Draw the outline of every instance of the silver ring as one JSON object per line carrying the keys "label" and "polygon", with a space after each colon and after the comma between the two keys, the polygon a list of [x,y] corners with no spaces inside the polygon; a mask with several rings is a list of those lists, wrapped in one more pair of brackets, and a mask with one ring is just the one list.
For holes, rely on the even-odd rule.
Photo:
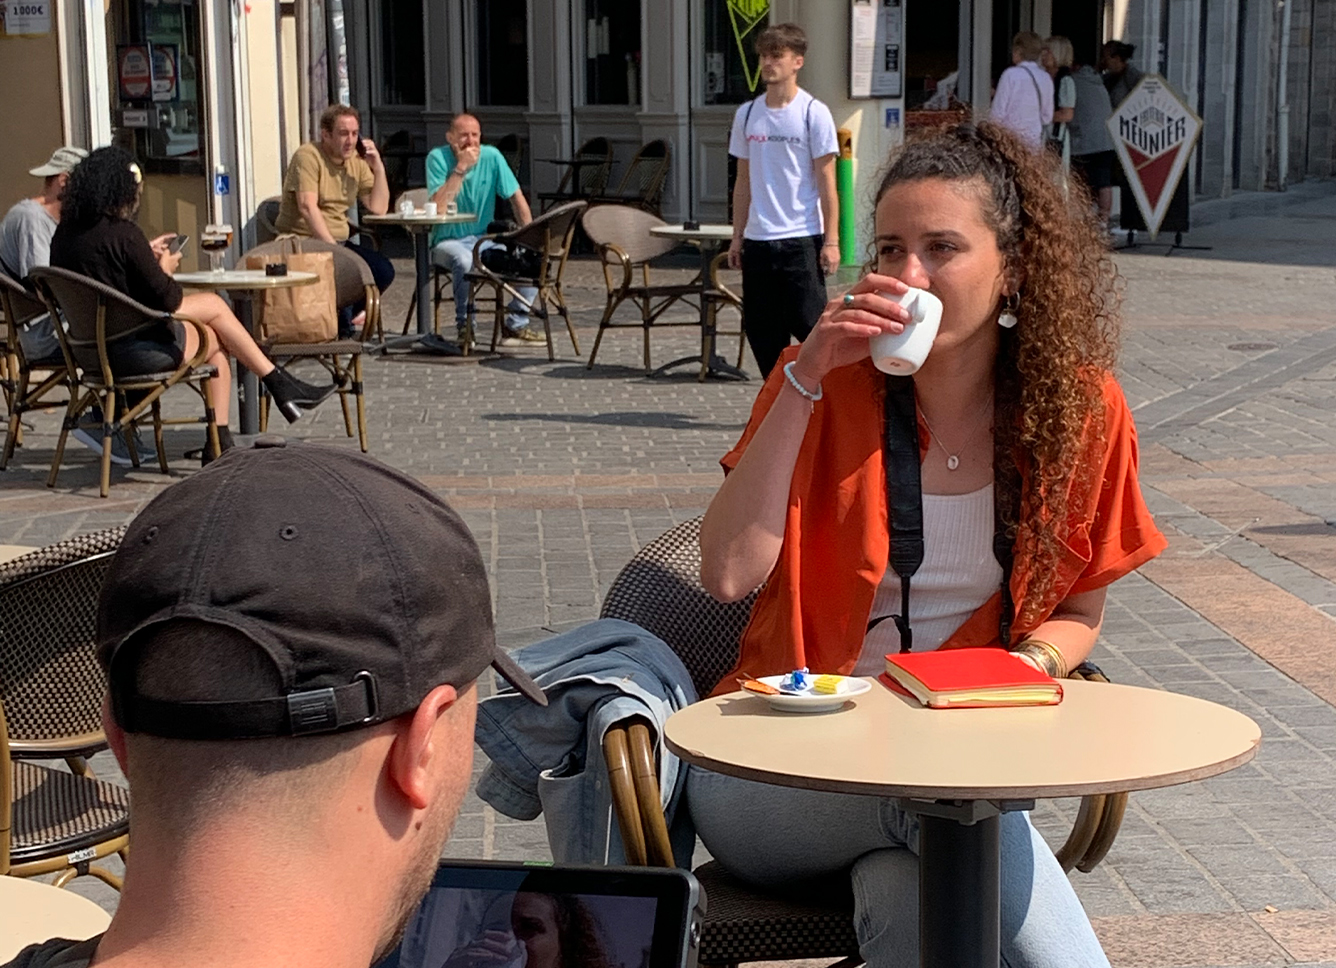
{"label": "silver ring", "polygon": [[843,303],[845,307],[850,307],[854,305],[855,298],[852,293],[846,293],[843,297]]}

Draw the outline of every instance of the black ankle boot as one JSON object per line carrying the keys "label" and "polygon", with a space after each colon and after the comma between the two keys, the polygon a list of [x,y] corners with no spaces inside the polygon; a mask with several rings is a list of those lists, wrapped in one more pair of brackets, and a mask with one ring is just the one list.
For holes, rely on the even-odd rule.
{"label": "black ankle boot", "polygon": [[312,409],[332,394],[336,389],[333,384],[323,387],[318,387],[296,379],[281,368],[276,368],[262,378],[262,382],[285,419],[290,423],[298,420],[304,411]]}
{"label": "black ankle boot", "polygon": [[206,441],[206,446],[201,454],[201,466],[207,466],[219,456],[235,446],[229,427],[219,426],[217,430],[219,446],[219,455],[212,455]]}

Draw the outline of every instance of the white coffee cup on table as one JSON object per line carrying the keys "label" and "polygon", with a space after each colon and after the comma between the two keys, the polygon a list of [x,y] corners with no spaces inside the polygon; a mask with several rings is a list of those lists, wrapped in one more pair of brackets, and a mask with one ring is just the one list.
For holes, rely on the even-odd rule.
{"label": "white coffee cup on table", "polygon": [[910,375],[916,372],[927,358],[939,329],[943,307],[939,299],[927,291],[911,287],[900,296],[879,291],[878,295],[899,303],[910,312],[912,319],[900,333],[884,333],[870,338],[870,354],[874,364],[879,370],[892,375]]}
{"label": "white coffee cup on table", "polygon": [[424,202],[424,215],[428,217],[436,217],[438,211],[436,202],[432,201]]}

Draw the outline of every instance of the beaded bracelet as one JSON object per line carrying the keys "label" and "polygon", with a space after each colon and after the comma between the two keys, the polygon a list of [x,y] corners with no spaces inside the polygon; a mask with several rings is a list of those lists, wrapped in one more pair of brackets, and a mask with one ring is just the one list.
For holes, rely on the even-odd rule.
{"label": "beaded bracelet", "polygon": [[785,377],[794,390],[807,400],[814,410],[814,403],[823,398],[823,390],[819,382],[815,392],[810,391],[794,376],[793,371],[796,361],[792,361],[784,365],[783,370]]}

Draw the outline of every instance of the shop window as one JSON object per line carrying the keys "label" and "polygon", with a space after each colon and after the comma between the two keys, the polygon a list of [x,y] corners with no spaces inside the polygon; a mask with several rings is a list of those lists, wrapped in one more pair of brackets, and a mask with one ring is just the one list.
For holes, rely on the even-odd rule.
{"label": "shop window", "polygon": [[380,105],[425,105],[425,81],[423,9],[419,0],[380,0],[381,78]]}
{"label": "shop window", "polygon": [[739,104],[757,95],[762,88],[759,72],[759,59],[755,51],[755,39],[769,23],[770,0],[702,0],[703,26],[702,100],[704,104]]}
{"label": "shop window", "polygon": [[905,59],[905,107],[906,111],[925,110],[945,110],[957,104],[959,45],[959,0],[934,0],[934,3],[906,3],[905,34],[910,38]]}
{"label": "shop window", "polygon": [[115,7],[116,141],[133,153],[148,173],[203,174],[202,141],[202,90],[199,82],[201,33],[197,0],[129,0]]}
{"label": "shop window", "polygon": [[640,105],[641,24],[639,0],[586,0],[584,48],[586,69],[585,103],[595,105]]}
{"label": "shop window", "polygon": [[477,12],[479,64],[478,69],[478,104],[486,106],[529,106],[528,86],[527,9],[526,0],[477,0]]}

